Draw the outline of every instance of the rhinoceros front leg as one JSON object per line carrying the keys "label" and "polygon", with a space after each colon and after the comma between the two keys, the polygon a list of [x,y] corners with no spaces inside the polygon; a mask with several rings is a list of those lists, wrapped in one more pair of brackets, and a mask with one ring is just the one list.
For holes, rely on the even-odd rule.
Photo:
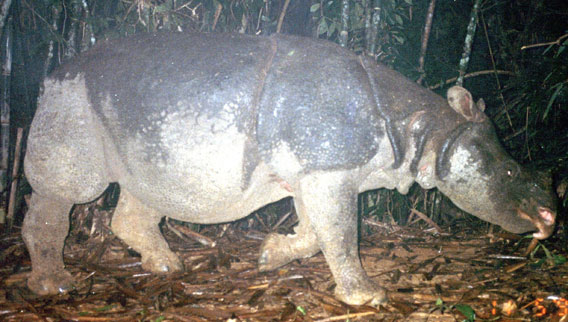
{"label": "rhinoceros front leg", "polygon": [[29,277],[27,283],[29,288],[35,293],[40,295],[55,294],[60,292],[64,292],[72,288],[73,282],[72,276],[64,269],[63,254],[64,242],[69,230],[69,214],[73,204],[69,202],[64,202],[39,195],[34,192],[31,198],[30,207],[24,219],[22,231],[23,238],[31,258],[32,266],[32,272]]}
{"label": "rhinoceros front leg", "polygon": [[264,271],[272,270],[284,265],[296,259],[304,258],[308,258],[316,254],[320,250],[316,235],[313,231],[308,218],[302,213],[298,213],[299,221],[298,226],[294,228],[295,234],[285,235],[274,233],[269,234],[263,242],[258,262],[259,270]]}
{"label": "rhinoceros front leg", "polygon": [[364,304],[377,305],[386,301],[386,292],[372,281],[366,274],[361,264],[358,251],[357,202],[357,192],[352,182],[344,172],[333,172],[329,173],[319,172],[307,176],[300,181],[300,190],[295,199],[296,210],[309,218],[319,244],[336,282],[335,294],[337,298],[349,304],[358,305]]}
{"label": "rhinoceros front leg", "polygon": [[142,203],[125,189],[121,189],[118,203],[114,213],[111,225],[112,231],[128,245],[141,254],[142,260],[142,268],[148,271],[161,274],[174,272],[183,270],[183,266],[179,258],[171,251],[158,226],[160,221],[163,216],[153,209],[147,206]]}

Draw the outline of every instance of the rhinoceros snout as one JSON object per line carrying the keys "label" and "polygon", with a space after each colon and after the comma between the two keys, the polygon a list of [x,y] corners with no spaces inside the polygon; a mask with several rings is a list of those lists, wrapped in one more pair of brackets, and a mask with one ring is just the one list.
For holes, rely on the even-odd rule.
{"label": "rhinoceros snout", "polygon": [[517,212],[520,217],[531,221],[538,231],[533,233],[533,237],[540,240],[548,238],[554,231],[556,214],[554,211],[547,207],[539,206],[537,209],[537,214],[536,218],[529,215],[520,209],[517,209]]}

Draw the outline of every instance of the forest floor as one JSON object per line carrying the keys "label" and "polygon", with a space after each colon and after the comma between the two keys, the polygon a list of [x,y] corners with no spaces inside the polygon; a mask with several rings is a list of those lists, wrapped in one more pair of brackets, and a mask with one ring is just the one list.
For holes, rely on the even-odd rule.
{"label": "forest floor", "polygon": [[[0,237],[0,320],[7,321],[370,321],[564,321],[568,312],[568,264],[563,264],[567,243],[558,236],[537,244],[531,243],[531,239],[505,233],[488,233],[488,225],[479,221],[465,220],[458,221],[436,233],[426,222],[419,221],[409,226],[391,226],[365,219],[362,223],[363,236],[360,245],[361,260],[369,276],[389,291],[389,302],[377,308],[368,306],[349,306],[333,298],[334,281],[322,254],[303,260],[297,260],[275,271],[259,273],[256,263],[261,242],[269,229],[261,216],[255,215],[232,224],[200,226],[197,234],[189,226],[173,221],[164,222],[162,229],[171,247],[183,261],[186,272],[170,276],[151,275],[141,269],[139,256],[110,232],[108,225],[112,213],[95,205],[77,206],[74,212],[71,233],[65,247],[65,260],[67,268],[77,280],[76,289],[66,294],[51,296],[36,296],[25,287],[25,280],[31,269],[29,257],[18,230]],[[293,214],[277,225],[278,231],[289,232],[296,219]],[[529,247],[532,254],[525,255]]]}

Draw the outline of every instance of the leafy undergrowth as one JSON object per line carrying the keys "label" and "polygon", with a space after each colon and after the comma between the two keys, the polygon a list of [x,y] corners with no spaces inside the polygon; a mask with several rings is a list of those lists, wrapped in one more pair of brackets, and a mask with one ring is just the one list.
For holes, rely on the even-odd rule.
{"label": "leafy undergrowth", "polygon": [[[330,321],[560,321],[567,310],[568,265],[563,263],[566,250],[562,233],[540,244],[529,254],[525,255],[531,241],[514,235],[499,233],[487,234],[487,225],[473,225],[462,221],[441,230],[452,233],[431,234],[426,223],[420,222],[404,227],[388,226],[365,219],[362,224],[365,232],[361,242],[360,253],[365,268],[372,279],[389,290],[389,303],[377,308],[366,306],[349,306],[333,298],[334,281],[322,255],[295,261],[273,272],[258,273],[256,262],[261,241],[269,229],[261,216],[252,216],[233,224],[201,226],[198,234],[178,222],[169,221],[161,227],[172,249],[182,258],[186,269],[185,273],[169,276],[158,276],[144,272],[140,266],[140,257],[109,232],[110,213],[91,206],[79,206],[75,211],[73,228],[65,250],[66,266],[78,282],[74,291],[63,295],[38,297],[25,288],[25,279],[30,270],[30,261],[19,233],[3,236],[0,241],[0,321]],[[290,216],[277,226],[279,231],[289,232],[295,221],[295,216]]]}

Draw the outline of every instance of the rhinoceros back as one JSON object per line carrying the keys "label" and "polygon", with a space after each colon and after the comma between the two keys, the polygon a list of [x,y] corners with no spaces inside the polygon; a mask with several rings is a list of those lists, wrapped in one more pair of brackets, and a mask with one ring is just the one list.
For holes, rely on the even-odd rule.
{"label": "rhinoceros back", "polygon": [[[278,35],[271,38],[228,34],[198,34],[164,33],[165,34],[136,35],[125,40],[113,41],[99,46],[58,69],[52,77],[62,79],[72,79],[78,74],[84,75],[92,107],[110,133],[121,155],[144,155],[145,160],[153,163],[166,162],[173,157],[160,135],[165,122],[173,116],[184,121],[188,127],[204,118],[212,122],[212,132],[224,131],[228,127],[235,126],[253,141],[247,148],[247,168],[252,169],[257,162],[255,151],[268,160],[279,143],[286,143],[307,170],[334,169],[350,169],[364,164],[377,153],[377,141],[383,135],[373,102],[369,95],[368,81],[356,55],[333,44],[294,37]],[[142,145],[136,147],[135,153],[124,150],[135,136]],[[125,163],[133,162],[132,158],[125,157]],[[193,135],[190,129],[182,135]]]}
{"label": "rhinoceros back", "polygon": [[261,85],[260,71],[265,65],[264,57],[270,50],[270,43],[267,38],[250,37],[226,34],[201,34],[160,33],[136,35],[122,40],[108,42],[97,47],[60,68],[52,77],[63,79],[73,78],[78,74],[84,74],[91,104],[118,144],[119,153],[122,146],[126,146],[126,140],[137,135],[145,143],[144,152],[150,157],[159,151],[163,158],[168,158],[163,153],[169,149],[163,147],[159,135],[166,118],[173,115],[187,122],[188,127],[202,118],[214,121],[218,126],[211,131],[222,131],[224,127],[235,125],[242,133],[255,122],[253,103],[254,89]]}
{"label": "rhinoceros back", "polygon": [[377,153],[377,141],[383,135],[376,112],[369,94],[368,81],[356,55],[329,42],[317,41],[294,37],[280,35],[276,36],[277,49],[264,85],[259,107],[257,134],[260,150],[267,158],[278,145],[285,143],[300,160],[307,171],[329,169],[350,169],[364,164]]}

